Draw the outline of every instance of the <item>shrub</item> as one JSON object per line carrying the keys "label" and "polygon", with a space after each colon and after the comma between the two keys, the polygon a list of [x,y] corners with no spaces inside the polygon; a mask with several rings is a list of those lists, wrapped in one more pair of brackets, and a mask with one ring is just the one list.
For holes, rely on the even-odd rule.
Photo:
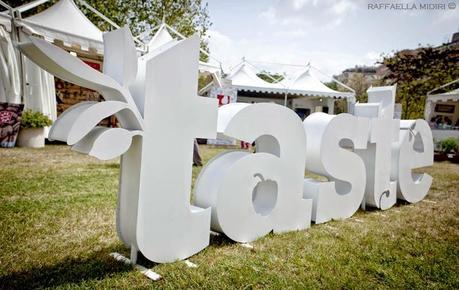
{"label": "shrub", "polygon": [[449,137],[441,141],[441,146],[444,152],[448,153],[452,151],[458,152],[459,144],[459,138]]}
{"label": "shrub", "polygon": [[47,116],[40,112],[29,110],[25,110],[22,114],[21,123],[21,127],[24,128],[41,128],[46,127],[51,125],[52,123],[51,119]]}

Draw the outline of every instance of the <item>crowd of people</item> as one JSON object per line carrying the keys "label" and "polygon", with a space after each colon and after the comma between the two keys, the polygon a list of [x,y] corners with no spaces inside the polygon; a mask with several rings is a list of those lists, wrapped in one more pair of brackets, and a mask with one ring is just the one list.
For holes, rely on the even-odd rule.
{"label": "crowd of people", "polygon": [[430,123],[431,127],[435,129],[450,129],[455,130],[459,129],[459,118],[454,124],[453,121],[447,116],[438,115],[431,118]]}

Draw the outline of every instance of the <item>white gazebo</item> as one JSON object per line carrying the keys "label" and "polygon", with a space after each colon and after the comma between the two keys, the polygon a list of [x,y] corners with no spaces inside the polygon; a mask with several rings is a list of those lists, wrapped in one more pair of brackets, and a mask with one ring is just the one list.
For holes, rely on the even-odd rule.
{"label": "white gazebo", "polygon": [[[84,15],[72,0],[60,0],[46,10],[22,19],[22,14],[48,1],[36,0],[18,7],[5,7],[9,9],[0,14],[0,28],[9,33],[8,37],[3,37],[4,42],[12,48],[16,42],[26,41],[29,36],[37,36],[51,42],[60,44],[64,48],[80,52],[87,56],[94,56],[94,58],[101,58],[103,53],[103,43],[102,32],[88,19]],[[30,109],[42,112],[53,120],[57,119],[55,80],[52,75],[43,70],[13,48],[7,55],[2,53],[3,58],[10,64],[10,75],[19,85],[19,95],[16,99],[8,95],[1,99],[14,103],[24,103],[26,109]],[[2,80],[4,85],[6,80]]]}
{"label": "white gazebo", "polygon": [[[0,5],[8,9],[0,13],[0,69],[2,73],[0,80],[0,101],[25,104],[25,108],[40,111],[54,120],[57,118],[55,81],[53,76],[40,68],[17,51],[14,47],[15,43],[25,41],[30,36],[38,36],[65,49],[86,62],[96,63],[102,71],[102,62],[104,50],[103,37],[103,32],[92,23],[82,12],[73,0],[60,0],[45,10],[23,19],[21,14],[49,1],[50,0],[36,0],[18,7],[11,7],[0,1]],[[140,55],[153,50],[160,52],[186,38],[166,23],[163,23],[154,29],[155,34],[147,45],[136,37],[134,38]],[[220,84],[220,66],[200,61],[199,71],[203,74],[211,74],[215,83]],[[120,27],[82,0],[75,0],[115,28]]]}
{"label": "white gazebo", "polygon": [[279,82],[268,82],[260,78],[255,71],[256,67],[245,60],[237,66],[227,75],[226,79],[230,81],[232,87],[237,89],[237,101],[248,103],[271,102],[287,106],[295,110],[302,118],[314,112],[325,112],[333,114],[335,99],[345,99],[350,103],[355,103],[355,92],[342,92],[336,91],[328,87],[312,74],[311,70],[311,66],[307,66],[297,75],[290,79],[287,78]]}
{"label": "white gazebo", "polygon": [[456,89],[442,93],[432,94],[434,92],[459,82],[459,79],[435,89],[427,94],[424,115],[425,120],[429,123],[432,129],[432,133],[435,140],[439,141],[449,137],[459,137],[459,89]]}
{"label": "white gazebo", "polygon": [[[181,34],[169,25],[164,22],[152,30],[156,30],[155,34],[147,44],[147,51],[155,51],[158,53],[176,44],[181,40],[187,38]],[[206,54],[209,58],[209,59],[214,61],[214,64],[207,62],[199,61],[199,72],[202,74],[210,74],[218,84],[221,80],[220,71],[221,73],[220,62],[211,56],[205,51],[201,49],[201,53]],[[175,34],[176,38],[173,37]]]}

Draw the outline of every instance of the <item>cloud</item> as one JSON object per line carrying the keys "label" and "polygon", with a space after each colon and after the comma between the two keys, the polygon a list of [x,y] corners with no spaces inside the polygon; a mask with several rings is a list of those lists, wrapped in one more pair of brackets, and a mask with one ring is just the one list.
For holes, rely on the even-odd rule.
{"label": "cloud", "polygon": [[364,6],[362,0],[324,0],[320,1],[314,0],[288,0],[286,1],[279,1],[268,7],[258,15],[260,19],[266,20],[269,24],[285,26],[298,26],[305,25],[317,27],[317,28],[326,30],[331,29],[341,24],[354,12]]}
{"label": "cloud", "polygon": [[[209,44],[211,54],[220,59],[225,70],[240,62],[242,57],[252,60],[278,63],[305,64],[309,62],[329,75],[339,74],[342,70],[359,65],[374,65],[381,57],[381,53],[407,48],[415,48],[420,43],[440,44],[446,34],[450,36],[453,29],[457,29],[457,15],[459,7],[452,11],[419,11],[413,16],[394,11],[372,11],[367,9],[367,1],[363,0],[272,0],[263,5],[254,5],[238,10],[238,22],[230,22],[224,17],[232,13],[226,7],[215,21],[222,18],[226,19],[211,28]],[[299,69],[281,65],[273,66],[257,64],[260,68],[276,72],[291,72]]]}
{"label": "cloud", "polygon": [[[374,51],[370,51],[364,54],[360,55],[349,53],[341,53],[333,51],[317,51],[319,50],[306,51],[299,45],[285,45],[281,43],[264,38],[254,39],[233,39],[219,31],[215,30],[209,30],[209,47],[212,55],[223,62],[223,68],[227,73],[230,68],[240,62],[243,56],[249,61],[259,61],[267,63],[255,63],[260,70],[266,70],[274,72],[293,74],[298,73],[301,68],[288,66],[281,64],[288,64],[305,65],[309,62],[329,76],[340,73],[344,69],[358,65],[373,65],[379,58],[380,54]],[[323,80],[328,80],[324,75],[317,75]],[[274,65],[269,63],[281,63],[278,65]]]}

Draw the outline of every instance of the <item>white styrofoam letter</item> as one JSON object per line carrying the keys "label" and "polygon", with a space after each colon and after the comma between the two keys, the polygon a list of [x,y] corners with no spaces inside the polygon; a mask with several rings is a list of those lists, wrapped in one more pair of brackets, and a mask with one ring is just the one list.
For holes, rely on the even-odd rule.
{"label": "white styrofoam letter", "polygon": [[210,220],[210,209],[204,209],[190,205],[190,194],[192,175],[193,140],[197,137],[216,138],[217,110],[217,100],[208,98],[201,98],[196,95],[197,89],[199,49],[199,37],[193,36],[150,59],[146,65],[146,74],[144,114],[144,134],[143,138],[137,224],[137,241],[139,249],[148,259],[157,262],[170,262],[187,258],[205,248],[209,242]]}
{"label": "white styrofoam letter", "polygon": [[391,145],[398,140],[399,132],[399,120],[393,120],[395,100],[396,86],[386,86],[382,87],[372,87],[367,90],[368,96],[368,104],[355,104],[354,116],[370,117],[370,127],[368,144],[366,149],[356,151],[364,161],[367,173],[364,205],[368,205],[382,209],[387,209],[393,206],[396,202],[397,197],[396,188],[396,181],[390,179],[391,173]]}
{"label": "white styrofoam letter", "polygon": [[301,121],[290,109],[278,105],[262,103],[252,105],[237,103],[222,106],[219,110],[218,123],[218,132],[230,137],[250,142],[256,141],[256,154],[242,151],[226,152],[212,159],[202,171],[197,181],[195,191],[195,205],[212,208],[212,229],[225,233],[230,238],[239,242],[249,242],[265,235],[272,230],[276,233],[306,228],[310,226],[311,208],[311,200],[304,200],[302,194],[302,184],[304,176],[306,139]]}
{"label": "white styrofoam letter", "polygon": [[393,206],[396,202],[397,195],[396,190],[397,182],[390,179],[391,173],[392,150],[391,149],[392,143],[398,141],[398,133],[399,121],[379,118],[370,119],[370,132],[369,141],[366,149],[356,151],[364,161],[366,168],[366,178],[365,201],[367,205],[385,210]]}
{"label": "white styrofoam letter", "polygon": [[366,176],[364,163],[358,155],[350,150],[353,144],[354,150],[366,148],[368,139],[369,123],[368,118],[359,118],[349,114],[331,115],[323,113],[314,113],[304,120],[304,129],[308,140],[306,150],[306,168],[315,173],[326,176],[330,181],[326,182],[319,182],[309,179],[304,179],[304,197],[313,199],[312,219],[317,223],[322,223],[334,219],[343,219],[352,216],[361,204],[364,194]]}
{"label": "white styrofoam letter", "polygon": [[419,120],[402,120],[400,123],[400,131],[399,142],[394,144],[393,148],[394,152],[394,157],[392,169],[392,178],[398,178],[397,197],[411,203],[415,203],[422,200],[428,192],[432,182],[432,177],[426,173],[420,174],[411,172],[414,169],[433,165],[433,141],[431,129],[425,120],[417,119]]}

